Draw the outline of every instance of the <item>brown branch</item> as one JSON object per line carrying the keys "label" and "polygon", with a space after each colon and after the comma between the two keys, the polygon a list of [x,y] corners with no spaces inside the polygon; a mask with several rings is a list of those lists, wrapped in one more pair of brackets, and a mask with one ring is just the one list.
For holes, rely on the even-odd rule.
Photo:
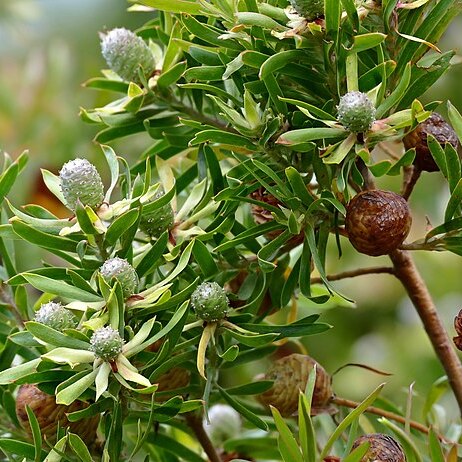
{"label": "brown branch", "polygon": [[185,418],[188,425],[194,433],[197,439],[201,445],[208,457],[211,462],[221,462],[221,459],[217,453],[209,437],[205,431],[203,426],[202,419],[197,413],[190,412],[185,414]]}
{"label": "brown branch", "polygon": [[[408,423],[410,427],[425,434],[429,434],[429,428],[423,425],[418,422],[412,420],[408,420],[404,417],[398,414],[375,407],[371,406],[365,410],[365,412],[387,418],[387,419],[395,421],[404,425]],[[350,400],[338,397],[333,397],[331,402],[339,406],[347,407],[353,409],[357,408],[360,404],[360,403]],[[442,441],[448,443],[452,443],[441,435],[437,434],[438,438]]]}
{"label": "brown branch", "polygon": [[419,273],[409,252],[401,250],[396,250],[389,255],[394,265],[396,277],[401,281],[416,309],[420,317],[438,358],[446,372],[451,387],[458,403],[462,415],[462,365],[457,355],[451,340],[447,333],[439,316],[437,310],[426,285]]}
{"label": "brown branch", "polygon": [[405,174],[403,180],[402,196],[407,200],[408,200],[413,190],[415,185],[420,177],[422,171],[414,166],[411,167],[405,169]]}
{"label": "brown branch", "polygon": [[[390,267],[371,267],[369,268],[361,268],[354,270],[347,271],[337,274],[327,275],[327,279],[330,281],[336,281],[348,278],[351,278],[371,274],[395,274],[394,268]],[[322,282],[322,279],[317,277],[318,278],[312,278],[311,281],[312,284],[317,284]]]}

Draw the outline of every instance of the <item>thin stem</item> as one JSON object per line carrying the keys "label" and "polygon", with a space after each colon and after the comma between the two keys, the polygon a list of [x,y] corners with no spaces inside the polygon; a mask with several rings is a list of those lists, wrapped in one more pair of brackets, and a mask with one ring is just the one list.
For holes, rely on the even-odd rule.
{"label": "thin stem", "polygon": [[405,174],[403,184],[402,196],[407,200],[408,200],[413,190],[415,185],[420,177],[422,171],[414,166],[413,166],[405,170]]}
{"label": "thin stem", "polygon": [[188,425],[194,433],[197,439],[201,445],[208,457],[211,462],[222,462],[212,443],[210,439],[205,431],[203,426],[202,419],[198,414],[190,412],[185,414],[186,421]]}
{"label": "thin stem", "polygon": [[449,382],[459,406],[460,411],[462,415],[462,365],[458,357],[451,341],[438,314],[437,310],[426,285],[419,273],[409,252],[401,250],[396,250],[389,255],[394,265],[396,276],[401,282],[406,290],[420,317],[437,356],[448,376]]}
{"label": "thin stem", "polygon": [[[425,434],[429,434],[429,428],[413,420],[409,420],[402,416],[376,407],[371,406],[366,409],[365,412],[387,418],[387,419],[395,421],[404,425],[409,424],[410,427]],[[338,397],[333,397],[331,402],[339,406],[347,407],[353,409],[357,408],[360,404],[360,403],[350,400]],[[441,441],[448,442],[442,435],[438,435],[438,437]]]}
{"label": "thin stem", "polygon": [[[354,270],[347,271],[340,273],[329,275],[326,276],[329,281],[336,281],[348,278],[351,278],[371,274],[391,274],[391,275],[395,274],[394,268],[390,267],[372,267],[368,268],[361,268]],[[317,284],[322,282],[322,279],[317,277],[318,278],[312,278],[311,281],[312,284]]]}
{"label": "thin stem", "polygon": [[19,326],[22,328],[24,327],[24,321],[18,308],[14,300],[11,295],[7,290],[5,284],[0,283],[0,301],[6,304],[8,308],[16,320]]}

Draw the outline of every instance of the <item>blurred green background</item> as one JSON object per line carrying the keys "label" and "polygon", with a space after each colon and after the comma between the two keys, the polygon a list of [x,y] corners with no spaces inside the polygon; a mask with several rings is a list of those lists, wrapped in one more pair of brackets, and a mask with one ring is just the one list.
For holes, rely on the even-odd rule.
{"label": "blurred green background", "polygon": [[[55,208],[56,213],[63,213],[47,194],[41,181],[40,168],[47,168],[56,172],[65,161],[77,156],[92,158],[98,165],[101,159],[99,148],[91,141],[97,129],[80,121],[78,115],[79,107],[93,107],[107,103],[109,99],[81,86],[84,81],[97,75],[105,65],[100,53],[98,31],[123,26],[133,29],[142,25],[150,17],[143,13],[128,13],[126,0],[81,0],[77,3],[66,0],[0,0],[0,148],[14,157],[25,149],[29,149],[31,161],[11,197],[15,204],[32,202]],[[334,377],[334,388],[339,395],[353,399],[362,399],[378,382],[388,381],[385,394],[399,405],[405,405],[408,386],[415,381],[416,404],[421,404],[432,383],[443,374],[416,314],[398,282],[388,275],[373,275],[337,283],[340,290],[356,301],[356,307],[314,307],[308,303],[300,303],[301,314],[322,312],[322,320],[334,326],[329,332],[303,340],[307,350],[331,372],[348,362],[363,363],[394,374],[386,379],[363,369],[347,368]],[[451,336],[454,335],[452,324],[454,317],[462,306],[462,258],[449,254],[416,253],[415,257]],[[442,222],[443,206],[448,194],[447,187],[438,173],[423,175],[411,200],[414,218],[411,240],[422,237],[429,223],[436,225]],[[457,56],[453,69],[425,96],[425,101],[450,99],[462,113],[462,93],[460,87],[462,67]],[[389,265],[386,257],[367,258],[354,252],[345,244],[345,258],[338,260],[333,246],[328,271],[334,273],[362,266]],[[442,50],[453,48],[459,53],[462,43],[462,17],[452,24],[440,46]],[[134,158],[142,152],[150,141],[145,139],[130,138],[115,145],[118,154]],[[26,248],[19,255],[28,255],[21,264],[24,269],[31,267],[31,259]],[[381,186],[399,190],[399,185],[387,179]],[[448,409],[457,408],[448,394],[445,398]]]}

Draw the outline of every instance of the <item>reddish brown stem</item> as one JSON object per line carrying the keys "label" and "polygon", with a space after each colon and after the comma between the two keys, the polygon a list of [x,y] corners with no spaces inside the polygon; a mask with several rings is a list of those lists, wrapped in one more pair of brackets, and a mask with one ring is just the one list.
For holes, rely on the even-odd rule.
{"label": "reddish brown stem", "polygon": [[[354,270],[347,271],[337,274],[327,275],[327,279],[330,281],[336,281],[348,278],[352,278],[365,275],[372,274],[394,274],[394,268],[390,267],[372,267],[368,268],[361,268]],[[312,284],[317,284],[322,282],[322,278],[312,278],[311,281]]]}
{"label": "reddish brown stem", "polygon": [[421,170],[412,165],[406,172],[405,179],[404,179],[402,196],[407,200],[408,200],[421,174]]}
{"label": "reddish brown stem", "polygon": [[203,425],[201,416],[192,412],[185,414],[186,421],[188,425],[194,433],[197,439],[201,445],[208,457],[211,462],[221,462],[221,459],[218,454],[209,437],[205,431]]}
{"label": "reddish brown stem", "polygon": [[401,250],[396,250],[389,255],[395,267],[395,275],[401,282],[405,288],[419,315],[438,358],[446,372],[449,382],[459,406],[460,411],[462,416],[462,365],[457,355],[451,340],[443,325],[427,287],[420,275],[409,252]]}
{"label": "reddish brown stem", "polygon": [[[371,406],[366,409],[365,412],[383,417],[405,425],[407,421],[405,417],[376,407]],[[350,400],[338,397],[334,397],[331,402],[339,406],[347,407],[353,409],[357,408],[360,404],[360,403]],[[411,428],[416,430],[425,434],[429,434],[429,428],[415,421],[410,420],[408,422]],[[444,442],[449,442],[441,435],[437,435],[440,440]]]}

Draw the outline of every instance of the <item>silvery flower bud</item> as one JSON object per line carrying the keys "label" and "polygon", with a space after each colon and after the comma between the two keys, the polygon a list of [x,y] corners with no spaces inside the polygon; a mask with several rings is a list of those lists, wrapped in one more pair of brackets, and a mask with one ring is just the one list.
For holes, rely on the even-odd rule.
{"label": "silvery flower bud", "polygon": [[68,208],[75,211],[78,199],[84,205],[94,208],[98,207],[104,201],[104,187],[99,174],[95,166],[86,159],[77,158],[64,164],[59,173],[60,184],[61,190]]}
{"label": "silvery flower bud", "polygon": [[375,120],[375,115],[376,111],[374,106],[367,94],[357,91],[351,91],[340,98],[339,106],[337,106],[338,112],[338,120],[340,124],[344,126],[346,130],[356,133],[362,133],[369,130]]}
{"label": "silvery flower bud", "polygon": [[229,301],[223,288],[215,282],[204,282],[197,287],[191,296],[191,304],[197,316],[205,321],[214,322],[221,320],[227,315],[229,308]]}
{"label": "silvery flower bud", "polygon": [[102,54],[106,61],[109,68],[119,75],[124,80],[139,83],[139,76],[138,71],[140,66],[147,77],[152,74],[155,68],[155,62],[153,54],[143,39],[131,31],[124,28],[116,28],[104,34],[101,34],[101,44]]}
{"label": "silvery flower bud", "polygon": [[70,311],[63,307],[61,303],[49,302],[45,304],[42,304],[39,310],[35,314],[34,320],[37,322],[57,330],[62,330],[68,328],[74,328],[77,324],[77,318]]}
{"label": "silvery flower bud", "polygon": [[97,329],[90,339],[90,350],[95,353],[96,356],[106,361],[115,360],[122,351],[124,341],[121,337],[118,331],[109,326],[108,326]]}
{"label": "silvery flower bud", "polygon": [[116,257],[106,260],[100,269],[100,272],[105,281],[110,285],[114,277],[119,282],[123,291],[124,297],[129,297],[135,293],[138,285],[138,277],[134,268],[129,264],[127,260]]}

